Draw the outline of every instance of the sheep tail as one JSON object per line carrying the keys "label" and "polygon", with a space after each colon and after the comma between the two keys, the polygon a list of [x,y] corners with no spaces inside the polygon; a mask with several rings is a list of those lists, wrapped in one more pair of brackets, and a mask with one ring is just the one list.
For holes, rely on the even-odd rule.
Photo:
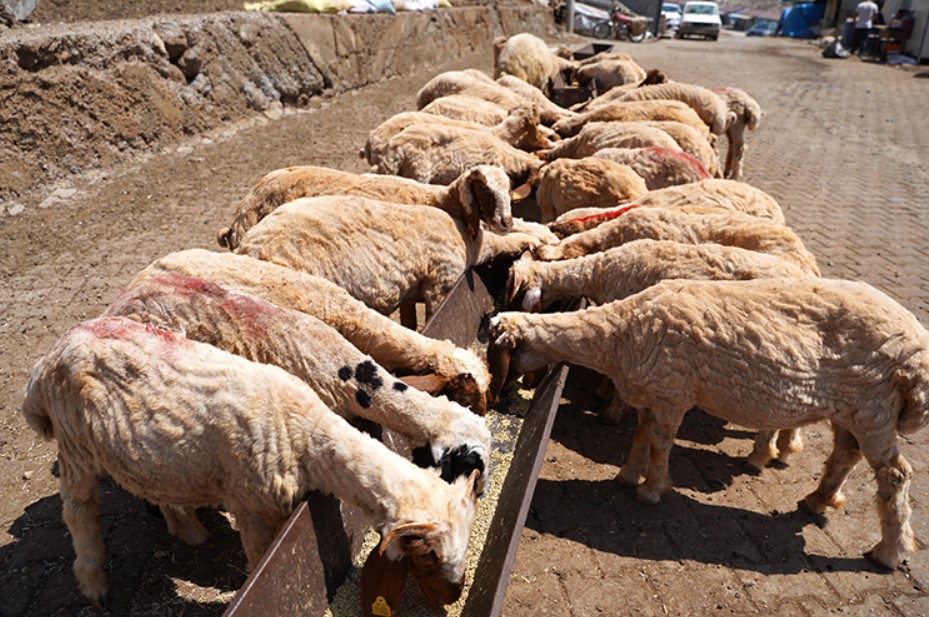
{"label": "sheep tail", "polygon": [[54,439],[53,425],[50,418],[47,407],[44,403],[44,398],[40,394],[41,389],[37,383],[39,369],[41,365],[41,360],[33,371],[26,389],[26,393],[22,407],[22,412],[28,426],[34,430],[40,437],[46,440]]}

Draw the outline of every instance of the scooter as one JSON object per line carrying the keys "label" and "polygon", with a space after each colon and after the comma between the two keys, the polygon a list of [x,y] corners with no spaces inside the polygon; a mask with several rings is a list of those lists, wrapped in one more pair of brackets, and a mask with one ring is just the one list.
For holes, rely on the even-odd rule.
{"label": "scooter", "polygon": [[633,33],[633,19],[619,10],[613,9],[609,20],[600,22],[594,26],[591,32],[594,37],[598,39],[604,39],[608,38],[619,39],[626,39],[634,43],[640,43],[648,36],[648,27],[643,28],[640,33]]}

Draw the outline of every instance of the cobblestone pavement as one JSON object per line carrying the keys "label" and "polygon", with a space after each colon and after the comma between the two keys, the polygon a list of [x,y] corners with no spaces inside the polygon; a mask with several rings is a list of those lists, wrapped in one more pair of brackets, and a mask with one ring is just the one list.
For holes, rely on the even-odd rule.
{"label": "cobblestone pavement", "polygon": [[[872,499],[876,488],[869,467],[861,463],[849,479],[847,507],[828,514],[823,528],[794,505],[814,488],[832,440],[826,425],[808,427],[806,450],[792,458],[789,467],[751,475],[740,463],[751,449],[750,435],[696,412],[686,419],[671,459],[671,474],[678,490],[656,506],[641,505],[613,479],[628,450],[635,421],[626,417],[620,427],[612,427],[593,414],[580,388],[568,389],[569,403],[559,411],[508,591],[504,615],[908,615],[929,615],[929,551],[918,552],[903,570],[882,572],[860,557],[881,535]],[[926,106],[928,82],[910,71],[850,60],[825,60],[811,43],[745,38],[730,34],[717,42],[663,40],[654,44],[620,45],[646,68],[660,67],[673,79],[708,86],[738,86],[753,95],[767,112],[761,126],[748,136],[745,180],[775,196],[784,209],[787,220],[818,257],[824,276],[864,280],[893,296],[929,326],[929,253],[925,244],[929,210],[929,117]],[[915,534],[929,543],[929,437],[924,432],[904,441],[904,454],[917,470],[911,493]]]}
{"label": "cobblestone pavement", "polygon": [[[671,474],[678,489],[658,506],[645,507],[612,481],[630,446],[630,418],[618,427],[601,422],[580,388],[569,389],[555,427],[510,584],[505,616],[554,615],[929,615],[929,551],[919,551],[904,569],[882,572],[860,557],[879,537],[870,472],[861,464],[849,478],[847,507],[819,522],[796,510],[795,503],[815,486],[831,435],[825,426],[809,427],[806,448],[788,467],[750,476],[740,464],[750,447],[750,434],[696,413],[686,420],[672,456]],[[0,616],[94,614],[77,593],[70,570],[71,543],[61,522],[57,483],[50,473],[54,447],[38,443],[17,414],[29,366],[69,325],[100,313],[138,269],[165,253],[184,248],[211,246],[235,199],[268,170],[300,161],[362,171],[356,153],[368,130],[393,113],[413,108],[414,92],[432,73],[317,102],[312,111],[244,123],[104,173],[87,176],[46,202],[47,194],[24,200],[25,212],[0,218],[0,235],[7,249],[0,257],[0,504]],[[673,79],[710,86],[734,84],[756,97],[767,113],[761,127],[749,136],[745,179],[779,199],[790,223],[819,258],[825,275],[867,280],[903,303],[928,325],[929,256],[924,245],[929,167],[929,120],[925,117],[928,81],[909,71],[848,60],[823,60],[816,48],[804,42],[744,38],[726,34],[717,42],[663,40],[639,45],[619,43],[647,68],[661,68]],[[102,499],[110,574],[115,590],[113,615],[218,615],[245,577],[238,539],[221,516],[206,521],[213,538],[209,549],[191,549],[175,544],[137,502],[110,490]],[[904,453],[917,471],[911,492],[916,536],[929,543],[929,434],[905,440]],[[489,53],[450,61],[448,68],[492,68]]]}

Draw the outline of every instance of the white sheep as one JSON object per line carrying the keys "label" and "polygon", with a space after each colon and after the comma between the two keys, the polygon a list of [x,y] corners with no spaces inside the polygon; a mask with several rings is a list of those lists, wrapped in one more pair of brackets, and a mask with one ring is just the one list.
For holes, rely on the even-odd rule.
{"label": "white sheep", "polygon": [[640,65],[630,58],[617,58],[601,58],[596,61],[586,63],[577,67],[576,72],[578,84],[589,88],[592,84],[594,92],[603,93],[617,86],[628,84],[639,84],[646,76],[646,72]]}
{"label": "white sheep", "polygon": [[712,177],[698,160],[691,155],[682,151],[651,147],[652,148],[608,148],[599,151],[592,156],[613,161],[630,167],[645,181],[647,188],[651,191],[677,185],[698,182]]}
{"label": "white sheep", "polygon": [[692,126],[706,136],[710,134],[708,128],[698,114],[688,105],[682,101],[670,100],[647,100],[643,101],[619,101],[584,112],[572,117],[566,118],[554,124],[552,128],[563,137],[569,137],[577,134],[586,123],[593,122],[665,120],[681,122]]}
{"label": "white sheep", "polygon": [[300,199],[282,205],[249,230],[241,240],[237,253],[323,277],[339,285],[370,308],[387,315],[405,306],[404,324],[414,328],[415,303],[423,301],[428,319],[462,275],[472,266],[482,264],[502,255],[513,255],[541,244],[535,236],[514,232],[502,235],[480,230],[472,239],[461,222],[436,208],[391,204],[362,198],[335,195]]}
{"label": "white sheep", "polygon": [[453,119],[477,123],[487,127],[496,125],[503,121],[509,114],[509,110],[499,104],[470,96],[462,95],[447,95],[434,100],[420,110],[425,113],[429,113]]}
{"label": "white sheep", "polygon": [[668,472],[668,456],[682,418],[693,406],[737,425],[774,430],[829,420],[835,433],[835,445],[816,490],[803,499],[806,507],[817,513],[843,504],[842,485],[856,463],[864,457],[875,472],[882,539],[866,556],[886,567],[896,567],[917,546],[909,521],[908,491],[913,471],[898,449],[897,434],[910,434],[929,423],[929,333],[909,311],[879,291],[862,282],[807,278],[742,281],[665,281],[629,298],[581,311],[549,314],[503,313],[491,319],[491,355],[501,369],[493,384],[498,388],[507,364],[515,374],[564,361],[587,367],[611,378],[619,394],[640,411],[640,420],[629,456],[618,479],[637,486],[638,499],[655,504],[672,487]]}
{"label": "white sheep", "polygon": [[530,33],[523,32],[503,40],[497,39],[494,44],[495,52],[495,62],[494,79],[506,73],[520,79],[544,92],[550,92],[557,77],[562,76],[568,84],[573,80],[573,75],[577,68],[576,62],[558,56],[550,50],[544,40]]}
{"label": "white sheep", "polygon": [[634,101],[660,99],[679,100],[684,102],[691,106],[704,121],[712,133],[718,136],[723,135],[730,120],[728,107],[722,99],[710,90],[697,85],[673,82],[644,86],[632,89],[622,95],[619,100],[624,101]]}
{"label": "white sheep", "polygon": [[[746,183],[720,179],[709,179],[703,181],[673,186],[651,191],[637,200],[634,204],[649,207],[677,208],[684,207],[700,207],[717,208],[739,212],[771,220],[776,223],[785,224],[784,215],[778,203],[768,194]],[[625,205],[618,208],[603,209],[589,208],[570,211],[560,216],[550,227],[562,237],[593,228],[605,221],[611,220],[624,210]]]}
{"label": "white sheep", "polygon": [[434,375],[438,380],[430,392],[437,395],[443,394],[482,415],[486,409],[486,394],[490,383],[486,364],[471,351],[459,348],[448,341],[427,338],[370,309],[339,286],[327,280],[266,262],[235,254],[192,249],[169,254],[152,263],[135,276],[129,286],[136,286],[145,280],[175,274],[204,279],[251,294],[279,306],[296,310],[312,315],[335,329],[350,342],[386,369],[399,375]]}
{"label": "white sheep", "polygon": [[[540,312],[557,300],[570,297],[586,297],[599,305],[630,296],[661,281],[671,279],[706,280],[746,280],[764,278],[807,277],[810,273],[785,259],[736,247],[717,244],[685,244],[671,241],[643,239],[579,258],[550,262],[536,261],[527,253],[510,268],[507,286],[508,303],[520,302],[522,310]],[[786,431],[761,431],[746,462],[760,471],[774,458],[784,465],[790,454],[801,451],[803,447],[801,432],[799,428]],[[615,396],[605,411],[606,416],[618,421],[625,410],[625,403]]]}
{"label": "white sheep", "polygon": [[666,132],[643,122],[589,122],[576,135],[558,142],[553,148],[535,153],[538,157],[550,161],[560,158],[581,158],[592,156],[600,150],[610,148],[659,147],[674,150],[682,150],[677,142]]}
{"label": "white sheep", "polygon": [[438,115],[422,112],[401,112],[384,121],[370,132],[360,155],[373,165],[382,159],[391,139],[408,127],[416,125],[433,125],[481,131],[485,131],[489,134],[514,147],[529,152],[552,147],[552,142],[540,132],[539,127],[540,120],[538,108],[530,103],[511,109],[509,115],[500,123],[492,127],[466,121],[449,119]]}
{"label": "white sheep", "polygon": [[508,110],[525,103],[525,98],[492,81],[488,78],[484,79],[471,72],[465,71],[447,71],[435,76],[417,92],[417,109],[421,110],[427,105],[438,98],[454,94],[469,96],[498,104]]}
{"label": "white sheep", "polygon": [[619,210],[614,218],[592,229],[571,235],[555,245],[541,245],[534,251],[537,257],[549,261],[583,256],[640,239],[660,239],[692,244],[713,243],[742,248],[778,256],[799,266],[813,276],[820,276],[815,257],[806,248],[797,234],[787,226],[762,218],[728,210],[686,206],[678,208],[628,206]]}
{"label": "white sheep", "polygon": [[425,184],[405,178],[375,174],[359,174],[315,166],[292,166],[270,172],[260,179],[244,198],[238,203],[230,226],[222,229],[216,237],[220,246],[235,250],[245,232],[282,204],[303,197],[339,194],[363,197],[397,203],[433,206],[464,222],[471,236],[477,235],[481,220],[492,230],[504,233],[510,228],[512,221],[509,179],[504,170],[491,166],[480,165],[468,170],[447,186]]}
{"label": "white sheep", "polygon": [[536,194],[536,200],[540,210],[540,219],[544,224],[554,220],[561,214],[580,207],[604,207],[632,201],[646,194],[648,190],[644,180],[631,167],[600,158],[586,157],[579,159],[558,159],[545,166],[540,173]]}
{"label": "white sheep", "polygon": [[542,160],[533,154],[519,150],[483,129],[469,129],[457,127],[425,124],[410,126],[389,139],[381,152],[376,153],[372,163],[377,173],[400,176],[427,183],[448,185],[467,170],[479,165],[491,165],[502,167],[510,178],[511,186],[519,186],[530,180],[542,165]]}
{"label": "white sheep", "polygon": [[96,478],[107,474],[128,491],[161,506],[170,532],[189,544],[205,542],[207,533],[192,511],[195,507],[221,504],[235,517],[250,568],[254,568],[304,494],[313,489],[329,493],[361,508],[384,537],[381,547],[392,561],[407,559],[425,594],[440,605],[456,601],[464,584],[466,548],[476,509],[475,482],[479,472],[448,485],[433,472],[415,466],[329,411],[310,387],[280,368],[250,361],[168,331],[118,318],[101,318],[70,329],[32,369],[22,409],[27,424],[43,438],[57,440],[63,517],[72,537],[75,553],[74,571],[82,593],[98,606],[108,603],[108,584],[104,569],[105,549],[100,532]]}
{"label": "white sheep", "polygon": [[731,116],[725,132],[728,141],[726,161],[724,167],[726,177],[737,181],[741,178],[743,171],[743,160],[746,149],[744,133],[746,129],[753,130],[759,125],[763,115],[763,111],[755,99],[739,88],[728,87],[710,88],[716,94],[726,102]]}
{"label": "white sheep", "polygon": [[377,423],[407,438],[425,460],[440,467],[444,479],[451,481],[476,469],[483,472],[490,452],[490,434],[484,421],[472,412],[444,397],[435,397],[407,387],[324,322],[302,312],[277,306],[257,297],[199,278],[170,274],[146,280],[124,291],[103,314],[109,317],[126,317],[139,322],[182,332],[188,339],[209,344],[252,361],[276,365],[303,380],[315,391],[326,406],[347,419],[360,417]]}
{"label": "white sheep", "polygon": [[548,98],[541,90],[512,75],[505,74],[498,77],[495,83],[499,86],[514,93],[527,102],[539,105],[541,120],[544,125],[549,126],[565,118],[573,116],[575,112],[561,107]]}
{"label": "white sheep", "polygon": [[642,121],[645,125],[662,130],[673,138],[681,149],[695,157],[712,176],[721,177],[718,153],[715,147],[717,140],[716,136],[711,134],[707,136],[699,130],[685,123],[674,121]]}

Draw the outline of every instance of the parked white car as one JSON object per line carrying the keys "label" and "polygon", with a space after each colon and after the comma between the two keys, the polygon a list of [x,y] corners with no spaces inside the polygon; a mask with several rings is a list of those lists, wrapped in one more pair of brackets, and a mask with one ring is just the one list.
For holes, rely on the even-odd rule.
{"label": "parked white car", "polygon": [[702,0],[685,2],[680,23],[675,34],[675,38],[682,38],[686,36],[700,36],[712,40],[717,40],[722,25],[719,13],[719,5],[715,2]]}
{"label": "parked white car", "polygon": [[664,16],[666,29],[675,30],[679,27],[681,19],[682,12],[680,4],[666,2],[662,4],[661,11],[662,16]]}

